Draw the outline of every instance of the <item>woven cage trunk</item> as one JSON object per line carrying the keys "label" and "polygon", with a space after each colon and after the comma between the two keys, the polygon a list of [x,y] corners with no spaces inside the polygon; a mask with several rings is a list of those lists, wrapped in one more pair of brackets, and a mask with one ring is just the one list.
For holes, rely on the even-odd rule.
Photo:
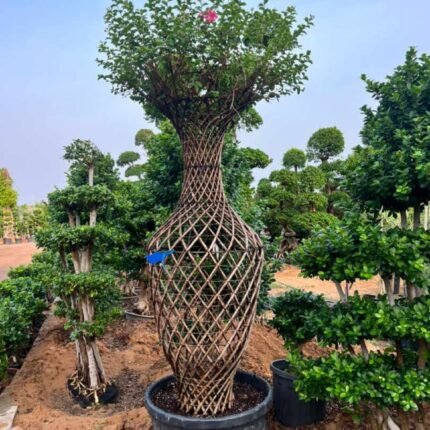
{"label": "woven cage trunk", "polygon": [[149,245],[149,251],[174,250],[174,254],[168,258],[163,266],[152,266],[150,270],[152,296],[159,336],[166,356],[177,379],[179,403],[183,411],[197,415],[212,415],[226,410],[233,404],[233,379],[249,337],[255,315],[264,256],[262,244],[258,236],[232,209],[225,196],[222,179],[221,160],[223,137],[212,138],[206,134],[202,136],[182,139],[184,154],[184,183],[178,206],[169,219],[154,236]]}

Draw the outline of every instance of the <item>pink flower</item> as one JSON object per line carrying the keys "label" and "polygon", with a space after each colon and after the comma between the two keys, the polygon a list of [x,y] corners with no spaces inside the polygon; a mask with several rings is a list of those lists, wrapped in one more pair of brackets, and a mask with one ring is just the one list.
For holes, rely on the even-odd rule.
{"label": "pink flower", "polygon": [[207,11],[199,13],[199,17],[203,19],[206,23],[210,24],[215,22],[218,18],[219,17],[216,11],[212,10],[213,9],[208,9]]}

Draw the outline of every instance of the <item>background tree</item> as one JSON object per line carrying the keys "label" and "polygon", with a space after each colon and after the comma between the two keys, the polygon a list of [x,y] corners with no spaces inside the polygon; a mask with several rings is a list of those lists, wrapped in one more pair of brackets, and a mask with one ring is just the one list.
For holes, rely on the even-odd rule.
{"label": "background tree", "polygon": [[[296,248],[299,240],[309,236],[312,230],[320,228],[334,223],[338,220],[333,216],[327,213],[327,198],[322,191],[326,183],[326,175],[319,167],[302,165],[302,170],[297,169],[289,170],[296,165],[287,163],[288,167],[271,172],[269,179],[260,180],[257,190],[257,201],[262,209],[262,218],[271,238],[281,237],[278,255],[282,256]],[[283,160],[290,159],[290,155],[300,154],[299,159],[303,160],[303,152],[299,150],[289,150]]]}
{"label": "background tree", "polygon": [[292,148],[285,153],[283,157],[283,166],[287,169],[291,169],[292,167],[297,174],[298,170],[304,168],[304,167],[306,163],[306,156],[305,152],[301,150],[296,148]]}
{"label": "background tree", "polygon": [[135,163],[140,160],[140,154],[136,152],[132,151],[126,151],[121,153],[117,161],[117,165],[121,167],[126,167],[125,174],[126,177],[131,177],[136,176],[140,179],[143,172],[139,165]]}
{"label": "background tree", "polygon": [[362,132],[363,146],[356,148],[346,180],[347,188],[354,200],[359,202],[362,208],[377,213],[384,210],[394,213],[400,213],[403,225],[406,225],[406,210],[413,207],[416,227],[420,224],[420,216],[424,205],[428,203],[430,196],[430,147],[429,142],[430,118],[428,113],[430,109],[430,57],[425,54],[418,56],[415,48],[410,48],[406,54],[405,63],[396,68],[393,74],[387,77],[384,82],[372,81],[363,74],[362,79],[366,83],[367,89],[378,105],[374,108],[363,106],[364,124]]}
{"label": "background tree", "polygon": [[[115,162],[110,154],[104,154],[100,152],[97,155],[97,159],[92,169],[94,185],[105,185],[110,189],[114,189],[119,179],[119,174],[118,170],[115,166]],[[67,172],[67,181],[69,186],[79,186],[88,184],[88,169],[87,165],[72,161],[69,169]],[[78,139],[74,141],[79,145],[85,145],[86,141]],[[69,157],[66,153],[65,157]]]}
{"label": "background tree", "polygon": [[307,156],[310,161],[320,161],[322,165],[328,163],[330,159],[339,155],[343,152],[345,144],[343,135],[341,131],[335,127],[331,127],[327,128],[322,128],[313,133],[307,144]]}
{"label": "background tree", "polygon": [[13,188],[13,182],[11,177],[7,169],[3,168],[0,171],[0,210],[1,220],[2,236],[6,239],[11,240],[14,238],[15,228],[15,224],[13,214],[13,210],[16,206],[18,197],[17,193]]}
{"label": "background tree", "polygon": [[[344,193],[342,194],[337,190],[341,182],[342,162],[339,160],[332,160],[343,152],[345,145],[344,138],[342,132],[334,126],[327,128],[321,128],[314,133],[309,140],[307,146],[307,156],[310,161],[319,161],[321,170],[325,173],[327,179],[324,190],[328,200],[327,213],[335,214],[335,204],[341,205],[347,197]],[[337,211],[339,215],[343,212]]]}
{"label": "background tree", "polygon": [[[414,48],[407,51],[405,63],[397,68],[384,82],[375,82],[363,76],[368,90],[376,101],[375,108],[364,107],[363,146],[356,148],[344,165],[346,188],[357,205],[354,209],[363,211],[358,218],[346,218],[339,226],[320,231],[304,242],[294,255],[306,276],[317,276],[337,282],[365,278],[379,274],[384,282],[386,295],[370,300],[357,295],[346,301],[345,292],[338,289],[344,302],[335,306],[321,336],[327,345],[341,345],[350,352],[332,354],[316,363],[299,364],[302,378],[297,387],[308,397],[311,391],[325,386],[327,398],[347,399],[347,403],[361,411],[365,410],[369,418],[377,417],[377,426],[384,429],[397,429],[426,428],[422,406],[428,401],[430,392],[425,381],[418,390],[415,380],[426,381],[429,374],[428,355],[430,337],[428,333],[429,280],[430,254],[430,233],[420,227],[422,209],[429,199],[430,185],[428,173],[429,157],[430,57],[426,55],[418,57]],[[378,354],[370,353],[365,343],[372,339],[387,339],[393,346]],[[396,297],[391,280],[396,277],[406,280],[407,299]],[[380,222],[387,213],[401,216],[401,228]],[[412,230],[407,229],[407,211],[411,207],[413,212]],[[417,346],[415,352],[406,347],[405,338],[413,339]],[[357,355],[356,345],[360,346],[361,353]],[[354,389],[345,392],[344,386]],[[395,408],[397,415],[390,414]]]}

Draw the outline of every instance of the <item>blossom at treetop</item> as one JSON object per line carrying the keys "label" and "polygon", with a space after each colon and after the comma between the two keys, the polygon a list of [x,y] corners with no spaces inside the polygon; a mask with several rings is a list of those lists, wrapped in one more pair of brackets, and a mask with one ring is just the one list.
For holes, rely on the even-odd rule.
{"label": "blossom at treetop", "polygon": [[199,13],[199,17],[203,19],[206,23],[214,23],[218,18],[219,17],[216,11],[211,9],[208,9],[207,11]]}

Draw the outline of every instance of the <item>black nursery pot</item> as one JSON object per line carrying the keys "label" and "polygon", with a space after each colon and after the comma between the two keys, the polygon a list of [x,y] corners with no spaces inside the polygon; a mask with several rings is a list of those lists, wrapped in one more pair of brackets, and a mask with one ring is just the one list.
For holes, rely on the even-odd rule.
{"label": "black nursery pot", "polygon": [[161,409],[154,404],[152,400],[153,396],[162,389],[166,387],[175,377],[172,375],[163,378],[149,386],[145,393],[145,405],[152,419],[153,430],[261,430],[268,430],[267,414],[272,405],[272,390],[269,384],[263,379],[253,374],[246,372],[238,371],[235,377],[235,381],[248,384],[265,393],[265,399],[258,405],[244,412],[227,416],[216,418],[196,418],[169,413]]}
{"label": "black nursery pot", "polygon": [[4,244],[7,245],[12,244],[12,240],[9,238],[4,238],[3,241]]}
{"label": "black nursery pot", "polygon": [[286,427],[298,427],[313,424],[321,421],[325,418],[326,405],[326,401],[314,401],[306,402],[300,399],[298,394],[295,390],[294,383],[296,377],[287,373],[288,363],[284,360],[278,360],[271,363],[271,368],[273,376],[273,384],[274,412],[276,420]]}

